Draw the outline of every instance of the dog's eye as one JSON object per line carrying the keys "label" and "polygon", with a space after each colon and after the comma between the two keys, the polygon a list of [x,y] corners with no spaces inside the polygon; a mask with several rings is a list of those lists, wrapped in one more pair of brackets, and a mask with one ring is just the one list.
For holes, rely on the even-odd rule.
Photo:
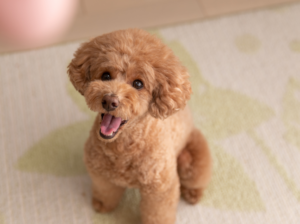
{"label": "dog's eye", "polygon": [[139,80],[135,80],[133,83],[133,87],[137,89],[139,89],[143,88],[143,82]]}
{"label": "dog's eye", "polygon": [[101,80],[106,81],[111,80],[111,76],[109,72],[104,72],[101,77]]}

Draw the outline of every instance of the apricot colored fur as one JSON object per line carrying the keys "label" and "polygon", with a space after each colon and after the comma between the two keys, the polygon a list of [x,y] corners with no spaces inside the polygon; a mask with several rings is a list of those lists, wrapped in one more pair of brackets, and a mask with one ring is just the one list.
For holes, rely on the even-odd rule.
{"label": "apricot colored fur", "polygon": [[[97,212],[109,212],[116,208],[126,188],[139,188],[141,195],[140,209],[143,224],[175,224],[176,210],[181,188],[181,194],[186,201],[193,204],[198,202],[210,179],[211,171],[211,158],[207,144],[201,133],[194,127],[190,112],[186,104],[192,92],[187,71],[170,49],[157,38],[142,30],[134,29],[113,32],[97,37],[89,42],[83,44],[74,54],[74,58],[68,67],[68,73],[71,81],[76,89],[85,97],[87,104],[91,110],[99,112],[85,146],[85,163],[93,184],[93,194],[92,205]],[[109,140],[103,139],[99,133],[102,113],[107,113],[102,106],[102,97],[107,94],[117,96],[120,102],[119,108],[109,113],[128,121],[125,125],[121,126],[115,137]],[[137,90],[132,85],[133,81],[138,79],[143,82],[144,88]],[[101,81],[101,75],[105,72],[109,72],[113,78],[109,81]]]}

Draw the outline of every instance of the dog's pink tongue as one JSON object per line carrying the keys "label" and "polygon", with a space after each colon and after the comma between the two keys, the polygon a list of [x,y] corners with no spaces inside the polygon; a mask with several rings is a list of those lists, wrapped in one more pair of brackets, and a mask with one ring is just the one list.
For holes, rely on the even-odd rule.
{"label": "dog's pink tongue", "polygon": [[118,117],[115,117],[109,114],[105,114],[103,117],[103,119],[100,126],[101,130],[101,133],[105,135],[109,135],[113,132],[116,132],[119,127],[121,123],[122,119]]}

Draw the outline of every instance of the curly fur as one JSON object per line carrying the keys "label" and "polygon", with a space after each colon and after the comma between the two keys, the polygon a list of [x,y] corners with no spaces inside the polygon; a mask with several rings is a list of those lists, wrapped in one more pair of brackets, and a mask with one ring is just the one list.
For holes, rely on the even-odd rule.
{"label": "curly fur", "polygon": [[[201,133],[194,127],[189,110],[185,105],[191,94],[191,89],[188,72],[171,50],[157,38],[142,30],[134,29],[113,32],[100,36],[82,45],[74,54],[74,58],[68,67],[68,74],[73,85],[84,97],[90,109],[99,112],[85,146],[85,162],[93,183],[93,198],[92,203],[95,210],[99,212],[109,212],[116,207],[126,187],[140,188],[142,198],[141,207],[142,220],[144,224],[175,224],[176,210],[180,189],[184,199],[190,203],[197,203],[210,179],[211,169],[211,158],[207,144]],[[102,119],[101,115],[108,112],[102,106],[102,100],[105,95],[112,95],[118,98],[120,103],[117,109],[109,112],[113,116],[128,120],[126,124],[120,127],[116,135],[111,139],[105,139],[100,136],[99,132]],[[136,89],[132,86],[133,81],[138,79],[142,81],[145,86],[141,89]],[[113,79],[109,81],[102,81],[101,77],[104,72],[109,72]]]}

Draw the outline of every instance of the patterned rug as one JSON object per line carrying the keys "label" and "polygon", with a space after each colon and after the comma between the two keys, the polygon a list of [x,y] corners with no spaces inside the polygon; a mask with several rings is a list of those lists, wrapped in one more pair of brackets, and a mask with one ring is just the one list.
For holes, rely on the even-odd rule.
{"label": "patterned rug", "polygon": [[[213,178],[201,202],[195,206],[190,206],[181,200],[178,207],[177,224],[220,223],[267,224],[300,223],[300,47],[300,3],[283,7],[256,11],[208,20],[155,29],[150,31],[162,38],[165,43],[170,46],[190,71],[193,93],[190,103],[195,119],[195,123],[208,138],[214,160]],[[79,44],[77,42],[31,51],[0,55],[0,224],[67,224],[139,224],[140,220],[138,208],[139,194],[137,190],[128,190],[117,210],[110,214],[104,215],[96,214],[90,206],[91,184],[82,161],[82,149],[95,115],[87,109],[82,97],[73,88],[67,78],[66,68]]]}

